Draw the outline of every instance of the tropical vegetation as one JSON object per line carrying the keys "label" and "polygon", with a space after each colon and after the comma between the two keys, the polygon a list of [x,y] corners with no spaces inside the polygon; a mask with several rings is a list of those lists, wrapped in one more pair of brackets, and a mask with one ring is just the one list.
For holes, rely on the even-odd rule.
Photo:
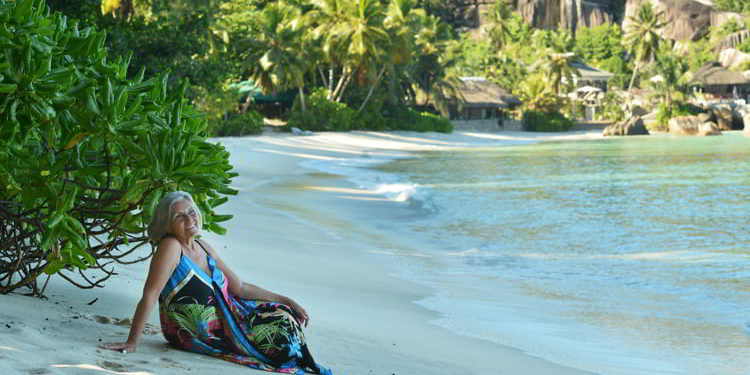
{"label": "tropical vegetation", "polygon": [[219,224],[232,216],[217,214],[214,209],[226,201],[221,194],[237,194],[228,187],[233,174],[225,147],[205,140],[206,120],[189,103],[186,96],[188,81],[183,79],[170,88],[168,71],[149,76],[142,67],[136,74],[128,74],[132,55],[112,57],[105,46],[105,34],[58,13],[50,14],[41,0],[17,0],[12,2],[0,1],[0,116],[0,214],[3,223],[0,234],[0,294],[26,285],[35,294],[41,294],[46,284],[38,285],[37,280],[42,274],[57,275],[82,288],[98,287],[113,274],[112,263],[138,261],[129,254],[148,243],[144,233],[154,207],[165,192],[179,189],[191,193],[204,213],[206,229],[221,234],[226,230]]}
{"label": "tropical vegetation", "polygon": [[[206,137],[257,134],[264,129],[264,114],[282,118],[291,127],[317,131],[378,130],[453,131],[447,116],[453,106],[461,107],[461,77],[480,76],[505,88],[524,102],[514,114],[531,131],[561,131],[572,127],[576,105],[570,97],[579,74],[574,63],[583,63],[614,73],[598,112],[609,121],[627,117],[628,92],[647,88],[662,121],[689,110],[692,73],[717,58],[719,47],[732,40],[740,51],[750,51],[750,39],[737,38],[748,33],[747,17],[727,22],[693,42],[683,43],[679,49],[661,36],[667,19],[646,1],[622,30],[617,24],[570,30],[533,28],[504,0],[489,5],[482,30],[463,31],[451,6],[436,0],[59,0],[0,0],[0,119],[0,215],[7,224],[0,232],[0,293],[28,285],[35,294],[44,289],[35,283],[41,273],[57,274],[82,287],[99,286],[109,275],[107,261],[127,261],[121,245],[146,245],[142,232],[152,207],[165,192],[179,188],[193,193],[205,213],[209,231],[224,232],[218,223],[229,218],[214,211],[233,191],[227,187],[233,175],[226,150]],[[271,108],[253,100],[259,96],[293,96],[285,106]],[[748,13],[746,1],[716,0],[717,8]],[[250,92],[240,92],[240,81],[253,85]],[[94,280],[91,270],[105,273]]]}

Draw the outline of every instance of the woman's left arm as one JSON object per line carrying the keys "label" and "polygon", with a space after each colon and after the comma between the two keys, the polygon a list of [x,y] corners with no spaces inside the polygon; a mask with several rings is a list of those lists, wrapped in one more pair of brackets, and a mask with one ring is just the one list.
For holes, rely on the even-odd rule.
{"label": "woman's left arm", "polygon": [[242,299],[253,300],[258,300],[281,303],[290,307],[299,324],[305,326],[309,323],[309,317],[304,308],[288,297],[274,293],[253,284],[242,281],[229,266],[225,264],[214,249],[202,239],[200,242],[205,245],[207,250],[216,261],[218,267],[224,274],[227,279],[229,293]]}

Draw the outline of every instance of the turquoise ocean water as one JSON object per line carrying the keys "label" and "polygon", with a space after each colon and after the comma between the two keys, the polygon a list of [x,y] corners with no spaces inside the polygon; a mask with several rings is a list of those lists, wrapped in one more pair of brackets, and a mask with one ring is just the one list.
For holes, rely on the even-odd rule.
{"label": "turquoise ocean water", "polygon": [[379,164],[371,159],[315,167],[348,176],[360,186],[380,189],[412,209],[415,214],[387,224],[425,239],[430,245],[402,271],[403,275],[435,287],[435,295],[418,302],[442,315],[434,323],[462,334],[516,347],[534,355],[567,365],[604,374],[750,374],[750,335],[746,327],[750,315],[750,139],[733,133],[709,138],[656,136],[486,147],[418,153],[413,156]]}

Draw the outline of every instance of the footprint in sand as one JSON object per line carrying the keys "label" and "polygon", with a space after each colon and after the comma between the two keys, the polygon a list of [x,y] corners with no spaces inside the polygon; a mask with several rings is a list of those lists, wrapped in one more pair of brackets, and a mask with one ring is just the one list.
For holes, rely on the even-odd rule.
{"label": "footprint in sand", "polygon": [[159,359],[161,360],[160,361],[165,363],[167,367],[172,368],[178,368],[188,370],[190,368],[177,361],[173,359],[167,357],[163,357]]}
{"label": "footprint in sand", "polygon": [[[95,321],[101,324],[108,324],[125,327],[130,327],[132,323],[130,319],[128,318],[121,319],[110,317],[98,315],[88,316],[90,315],[80,315],[82,318]],[[157,327],[153,325],[147,323],[144,329],[143,333],[151,335],[158,334],[162,331]]]}
{"label": "footprint in sand", "polygon": [[103,368],[111,371],[120,372],[125,372],[129,370],[130,366],[124,365],[116,362],[108,361],[98,361],[98,365]]}

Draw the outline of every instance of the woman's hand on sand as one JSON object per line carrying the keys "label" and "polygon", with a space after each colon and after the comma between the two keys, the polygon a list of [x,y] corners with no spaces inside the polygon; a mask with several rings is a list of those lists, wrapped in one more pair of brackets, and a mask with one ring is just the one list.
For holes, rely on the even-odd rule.
{"label": "woman's hand on sand", "polygon": [[124,354],[124,353],[135,352],[136,350],[136,345],[126,342],[119,343],[104,343],[99,345],[100,348],[111,350],[118,351]]}
{"label": "woman's hand on sand", "polygon": [[297,320],[299,324],[306,327],[309,322],[309,318],[307,312],[298,304],[294,300],[287,298],[288,300],[286,304],[290,307],[292,311],[294,316]]}

